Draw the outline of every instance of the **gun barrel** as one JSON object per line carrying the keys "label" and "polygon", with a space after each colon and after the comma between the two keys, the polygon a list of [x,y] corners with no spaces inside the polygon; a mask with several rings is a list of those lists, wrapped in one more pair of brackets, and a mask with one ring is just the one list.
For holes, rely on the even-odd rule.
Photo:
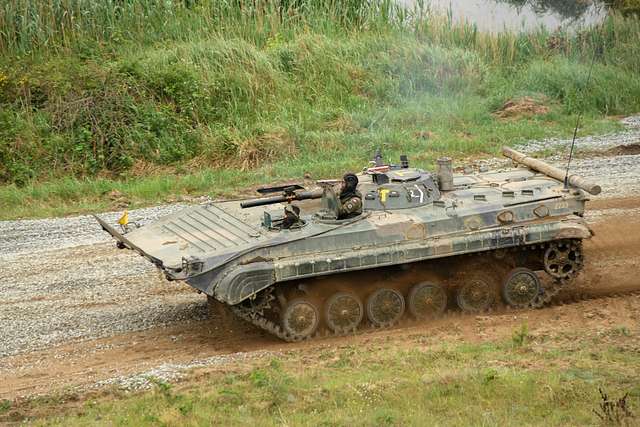
{"label": "gun barrel", "polygon": [[[566,172],[560,169],[550,165],[540,160],[529,157],[524,154],[512,149],[508,147],[502,147],[502,154],[518,163],[524,164],[530,168],[560,181],[564,181],[565,175]],[[577,175],[568,175],[568,183],[571,185],[582,189],[593,195],[598,195],[601,191],[601,187]]]}
{"label": "gun barrel", "polygon": [[285,195],[262,198],[241,202],[241,207],[244,208],[254,207],[286,202],[290,200],[299,200],[316,199],[322,197],[322,191],[305,191],[301,192],[295,193],[290,197],[285,196]]}
{"label": "gun barrel", "polygon": [[287,201],[287,198],[284,196],[274,196],[272,197],[262,198],[241,202],[241,208],[245,208],[268,205]]}

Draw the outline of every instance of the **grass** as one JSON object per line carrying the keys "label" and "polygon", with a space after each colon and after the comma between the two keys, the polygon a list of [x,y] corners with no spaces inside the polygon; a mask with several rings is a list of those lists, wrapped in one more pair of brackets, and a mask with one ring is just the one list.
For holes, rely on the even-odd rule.
{"label": "grass", "polygon": [[[7,207],[0,212],[0,219],[46,217],[118,209],[123,198],[115,199],[109,196],[114,190],[123,196],[129,207],[137,207],[204,195],[215,197],[231,197],[255,184],[285,180],[301,180],[304,175],[319,179],[339,176],[346,170],[360,170],[376,147],[382,147],[387,158],[397,160],[402,153],[408,153],[413,164],[429,167],[444,153],[461,157],[473,156],[481,152],[496,153],[502,145],[525,140],[545,137],[570,135],[574,125],[572,117],[562,117],[557,123],[541,118],[511,122],[497,128],[491,123],[473,124],[455,129],[446,121],[428,127],[431,137],[416,137],[419,127],[402,131],[388,130],[371,139],[371,135],[332,135],[332,140],[327,141],[321,136],[313,134],[305,135],[311,141],[320,140],[321,147],[300,150],[295,157],[282,159],[247,170],[232,168],[197,168],[191,172],[187,166],[178,172],[172,170],[166,173],[120,179],[63,177],[21,186],[9,185],[0,188],[0,199]],[[420,106],[407,105],[405,111],[396,111],[380,119],[383,124],[389,121],[407,122],[419,119],[430,108],[438,108],[433,103],[426,109],[415,110]],[[619,129],[618,123],[594,118],[582,128],[591,133],[603,133]],[[468,108],[463,99],[453,108]],[[322,147],[326,149],[322,159],[317,158]],[[334,145],[334,150],[327,150],[330,144]]]}
{"label": "grass", "polygon": [[[446,17],[431,15],[419,4],[413,11],[400,10],[393,1],[359,2],[326,1],[280,3],[201,1],[158,2],[150,0],[118,2],[19,0],[0,4],[0,99],[0,218],[35,217],[93,211],[113,207],[107,194],[116,188],[134,207],[187,195],[225,195],[265,181],[300,180],[306,173],[315,178],[334,177],[348,170],[359,170],[379,145],[390,159],[404,152],[425,168],[443,154],[459,157],[497,154],[499,146],[548,136],[570,136],[576,113],[585,113],[583,134],[607,132],[619,127],[606,117],[640,112],[640,24],[637,18],[612,15],[602,26],[573,33],[481,33],[471,24],[455,24]],[[549,107],[548,113],[505,120],[492,115],[507,101],[527,96]],[[592,83],[584,90],[593,51],[597,54]]]}
{"label": "grass", "polygon": [[[634,337],[619,334],[586,336],[571,333],[562,338],[525,332],[529,339],[514,344],[511,339],[480,343],[459,343],[425,342],[422,335],[401,344],[380,339],[356,345],[295,351],[277,358],[263,358],[251,365],[200,374],[182,384],[170,384],[156,379],[154,390],[135,394],[113,394],[104,398],[80,400],[69,409],[61,409],[47,399],[11,409],[17,414],[39,413],[45,417],[25,418],[37,424],[56,425],[247,425],[267,426],[274,425],[474,425],[600,425],[600,420],[594,412],[601,402],[599,389],[605,390],[613,401],[628,393],[627,405],[633,413],[640,403],[640,389],[636,381],[637,357]],[[524,327],[514,331],[514,336],[521,336]],[[630,425],[634,419],[624,418]]]}

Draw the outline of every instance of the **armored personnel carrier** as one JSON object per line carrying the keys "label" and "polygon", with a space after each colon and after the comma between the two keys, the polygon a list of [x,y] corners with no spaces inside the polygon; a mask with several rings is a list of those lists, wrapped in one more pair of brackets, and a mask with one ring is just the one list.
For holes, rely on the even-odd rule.
{"label": "armored personnel carrier", "polygon": [[183,281],[207,295],[211,301],[228,306],[238,316],[289,342],[314,336],[321,331],[343,334],[363,328],[391,326],[404,317],[427,319],[441,315],[447,308],[480,313],[502,303],[516,308],[541,307],[578,274],[583,265],[582,240],[590,238],[592,233],[582,219],[587,193],[598,194],[601,188],[576,176],[566,176],[563,171],[505,147],[502,153],[524,166],[505,170],[454,174],[451,159],[439,159],[436,173],[410,167],[405,155],[399,165],[384,164],[380,156],[358,176],[356,197],[361,199],[361,210],[342,216],[341,191],[334,181],[320,181],[318,189],[309,191],[297,185],[259,189],[264,197],[253,200],[217,202],[190,207],[134,230],[119,229],[96,217],[102,227],[116,239],[119,247],[134,250],[162,269],[167,279]]}

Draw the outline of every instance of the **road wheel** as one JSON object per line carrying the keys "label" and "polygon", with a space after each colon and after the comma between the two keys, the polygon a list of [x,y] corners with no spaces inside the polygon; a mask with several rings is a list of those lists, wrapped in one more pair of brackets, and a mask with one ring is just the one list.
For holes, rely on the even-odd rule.
{"label": "road wheel", "polygon": [[456,298],[458,306],[464,311],[474,313],[486,311],[490,309],[494,301],[494,293],[491,285],[486,279],[480,278],[472,278],[460,287],[457,292]]}
{"label": "road wheel", "polygon": [[363,305],[360,299],[352,293],[346,292],[337,292],[330,297],[325,304],[325,320],[328,327],[336,333],[343,333],[355,331],[362,320],[364,315]]}
{"label": "road wheel", "polygon": [[319,325],[320,317],[318,309],[312,302],[305,298],[298,298],[289,302],[282,313],[282,326],[284,331],[296,340],[301,340],[311,337],[316,331]]}
{"label": "road wheel", "polygon": [[447,295],[442,286],[428,282],[423,282],[415,285],[410,290],[407,303],[409,311],[414,318],[419,319],[425,319],[438,317],[445,311],[447,304]]}
{"label": "road wheel", "polygon": [[405,308],[405,300],[401,293],[394,289],[386,288],[382,288],[373,292],[367,299],[366,306],[367,317],[372,324],[377,327],[387,327],[392,325],[398,321],[403,315]]}
{"label": "road wheel", "polygon": [[507,275],[502,287],[502,295],[505,302],[509,305],[516,308],[524,308],[530,306],[539,294],[541,288],[540,281],[535,272],[527,268],[516,268]]}

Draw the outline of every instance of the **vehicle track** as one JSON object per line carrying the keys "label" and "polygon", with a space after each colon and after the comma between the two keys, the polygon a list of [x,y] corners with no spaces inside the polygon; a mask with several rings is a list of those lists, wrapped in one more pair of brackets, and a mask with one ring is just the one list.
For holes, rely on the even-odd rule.
{"label": "vehicle track", "polygon": [[[448,310],[437,320],[473,318],[477,316],[491,316],[518,313],[522,314],[530,310],[542,310],[571,305],[597,300],[640,296],[640,282],[634,285],[618,287],[611,289],[598,289],[568,288],[562,290],[551,298],[549,303],[540,308],[514,308],[501,304],[484,312],[478,313],[471,313],[458,310]],[[369,325],[350,332],[337,332],[326,329],[317,332],[311,337],[304,339],[297,339],[285,333],[278,324],[261,317],[255,318],[245,311],[234,309],[233,313],[241,319],[286,342],[309,341],[319,340],[329,337],[343,337],[363,335],[381,330],[395,330],[414,325],[427,325],[432,321],[422,320],[415,320],[405,317],[393,325],[386,327],[377,327],[373,325]]]}

